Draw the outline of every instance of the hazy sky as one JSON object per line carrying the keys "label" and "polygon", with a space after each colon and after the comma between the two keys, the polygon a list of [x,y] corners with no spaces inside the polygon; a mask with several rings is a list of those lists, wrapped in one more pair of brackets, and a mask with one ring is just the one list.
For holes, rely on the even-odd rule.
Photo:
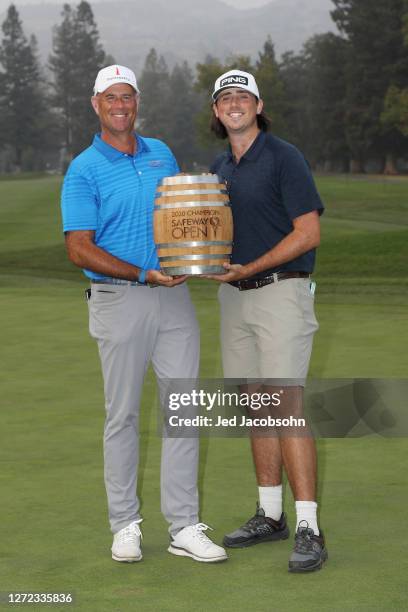
{"label": "hazy sky", "polygon": [[[237,8],[253,8],[267,4],[275,0],[221,0],[226,3]],[[18,7],[29,4],[58,4],[63,5],[64,3],[73,4],[78,4],[79,0],[15,0],[14,4]],[[0,12],[4,12],[10,4],[10,0],[0,0]],[[97,2],[102,2],[105,0],[89,0],[91,5]],[[205,2],[205,0],[194,0],[197,2]]]}

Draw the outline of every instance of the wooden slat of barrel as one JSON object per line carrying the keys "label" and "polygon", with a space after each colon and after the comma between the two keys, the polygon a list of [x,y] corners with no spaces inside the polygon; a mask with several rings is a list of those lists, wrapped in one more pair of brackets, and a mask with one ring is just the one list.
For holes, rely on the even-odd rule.
{"label": "wooden slat of barrel", "polygon": [[[201,247],[179,247],[158,247],[157,252],[159,257],[186,255],[186,249],[193,253],[193,248],[194,248],[194,253],[200,254],[200,248]],[[210,254],[229,255],[231,250],[230,245],[208,245],[201,248],[201,252],[202,254],[206,253]]]}
{"label": "wooden slat of barrel", "polygon": [[209,189],[214,190],[212,189],[217,189],[220,191],[225,190],[226,186],[222,183],[204,183],[196,184],[192,183],[188,184],[163,185],[160,185],[157,189],[158,193],[159,192],[180,191],[184,189],[188,190],[197,189],[204,190]]}
{"label": "wooden slat of barrel", "polygon": [[167,196],[159,197],[155,199],[155,205],[166,204],[164,203],[170,204],[174,203],[175,207],[177,207],[177,203],[181,202],[190,201],[203,201],[201,202],[210,201],[229,202],[229,198],[228,194],[215,193],[213,194],[198,194],[194,195],[190,194],[173,196]]}
{"label": "wooden slat of barrel", "polygon": [[232,248],[232,216],[226,188],[217,175],[206,175],[198,177],[190,175],[163,178],[157,190],[154,214],[154,236],[161,267],[168,274],[183,274],[220,273],[224,272],[223,263],[229,261]]}
{"label": "wooden slat of barrel", "polygon": [[181,209],[173,208],[154,211],[154,236],[156,244],[176,244],[180,241],[184,243],[198,241],[205,243],[194,247],[194,252],[201,253],[210,252],[215,241],[230,242],[229,251],[224,252],[231,252],[232,230],[232,214],[229,206],[219,206],[213,209],[209,207],[197,206],[190,209]]}

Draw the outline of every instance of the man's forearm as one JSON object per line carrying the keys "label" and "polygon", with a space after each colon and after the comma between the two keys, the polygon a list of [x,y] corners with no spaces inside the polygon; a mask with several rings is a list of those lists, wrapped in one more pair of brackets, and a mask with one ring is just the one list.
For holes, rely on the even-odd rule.
{"label": "man's forearm", "polygon": [[320,242],[320,227],[318,213],[314,210],[293,220],[294,229],[276,245],[271,249],[260,257],[255,260],[244,265],[238,264],[224,264],[227,273],[220,275],[207,275],[207,277],[222,282],[232,282],[247,279],[268,269],[277,268],[283,264],[294,260],[303,254],[319,246]]}
{"label": "man's forearm", "polygon": [[77,242],[74,248],[68,236],[67,241],[67,248],[70,260],[79,267],[88,269],[96,273],[111,277],[134,281],[138,280],[140,271],[138,267],[128,263],[110,254],[96,245],[92,242]]}
{"label": "man's forearm", "polygon": [[295,259],[318,245],[315,239],[295,229],[283,239],[272,249],[257,259],[249,263],[244,266],[246,277],[250,277],[263,271],[268,269],[275,268],[285,263]]}

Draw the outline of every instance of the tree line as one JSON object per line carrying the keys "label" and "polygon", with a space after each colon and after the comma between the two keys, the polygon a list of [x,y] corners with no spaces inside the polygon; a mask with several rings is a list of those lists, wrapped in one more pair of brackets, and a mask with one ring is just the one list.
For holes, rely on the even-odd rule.
{"label": "tree line", "polygon": [[[169,68],[164,57],[151,48],[138,79],[142,91],[138,127],[142,134],[163,139],[170,145],[183,169],[204,168],[224,145],[208,131],[211,112],[210,96],[215,79],[231,67],[249,71],[255,75],[275,134],[294,143],[304,152],[313,168],[327,171],[362,172],[368,169],[393,174],[408,156],[408,0],[331,0],[333,4],[332,17],[339,34],[329,33],[312,36],[298,53],[288,52],[277,59],[271,38],[266,40],[255,59],[245,56],[233,56],[222,62],[217,58],[209,56],[192,68],[187,61]],[[116,61],[103,48],[90,4],[83,0],[77,6],[63,5],[60,23],[54,26],[52,51],[45,65],[40,64],[35,36],[27,36],[16,7],[11,3],[2,26],[3,35],[0,43],[0,172],[26,170],[64,170],[71,159],[90,144],[99,124],[90,105],[93,81],[98,69]]]}

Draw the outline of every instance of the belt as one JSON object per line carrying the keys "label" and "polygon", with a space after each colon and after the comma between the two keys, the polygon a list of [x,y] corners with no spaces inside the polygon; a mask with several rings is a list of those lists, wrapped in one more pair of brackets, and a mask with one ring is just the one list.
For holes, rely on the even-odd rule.
{"label": "belt", "polygon": [[129,281],[124,279],[108,278],[103,279],[91,279],[91,284],[104,284],[119,285],[136,286],[140,286],[153,288],[158,286],[157,284],[143,283],[136,281]]}
{"label": "belt", "polygon": [[241,291],[243,291],[260,288],[275,282],[292,278],[310,278],[310,273],[306,272],[277,272],[270,276],[260,279],[252,279],[230,282],[229,284],[237,288]]}

